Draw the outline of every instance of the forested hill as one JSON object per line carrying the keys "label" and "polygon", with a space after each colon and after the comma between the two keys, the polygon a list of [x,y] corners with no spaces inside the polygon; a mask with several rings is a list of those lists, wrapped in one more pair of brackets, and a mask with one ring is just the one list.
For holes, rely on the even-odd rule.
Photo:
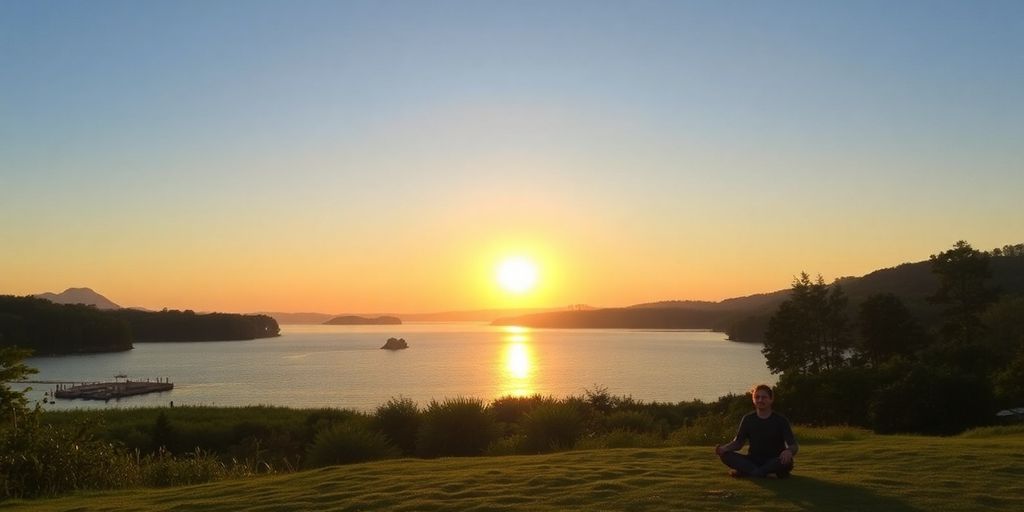
{"label": "forested hill", "polygon": [[191,311],[173,311],[151,312],[127,309],[115,310],[103,310],[80,304],[56,304],[41,298],[0,295],[0,346],[16,346],[32,349],[35,355],[52,355],[76,353],[106,352],[130,350],[133,342],[174,341],[216,341],[241,340],[277,336],[279,329],[277,322],[268,316],[215,313],[197,314]]}
{"label": "forested hill", "polygon": [[212,313],[198,314],[192,311],[167,310],[158,312],[150,312],[128,309],[122,309],[106,313],[127,322],[130,326],[134,341],[141,342],[206,341],[223,341],[246,340],[278,336],[280,332],[277,321],[266,315],[249,315],[222,313]]}
{"label": "forested hill", "polygon": [[32,349],[35,355],[123,351],[133,348],[129,326],[124,322],[94,307],[80,304],[56,304],[46,299],[0,295],[0,346],[15,346]]}
{"label": "forested hill", "polygon": [[[729,299],[718,302],[686,301],[671,301],[641,304],[625,308],[613,308],[584,311],[562,311],[500,318],[493,325],[518,325],[543,328],[637,328],[654,329],[703,328],[727,333],[732,340],[760,342],[770,317],[789,294],[789,289],[773,292]],[[876,271],[861,277],[846,277],[838,280],[848,297],[851,312],[872,294],[891,293],[899,297],[919,320],[927,324],[938,316],[939,308],[928,302],[928,297],[935,293],[939,283],[937,277],[931,272],[931,261],[922,261]],[[1024,256],[1001,256],[990,258],[992,277],[988,284],[1003,293],[1024,295]]]}

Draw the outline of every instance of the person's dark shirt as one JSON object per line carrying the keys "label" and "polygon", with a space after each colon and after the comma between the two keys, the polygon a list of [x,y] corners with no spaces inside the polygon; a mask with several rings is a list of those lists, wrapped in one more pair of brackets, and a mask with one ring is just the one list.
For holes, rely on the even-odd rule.
{"label": "person's dark shirt", "polygon": [[743,416],[735,439],[741,443],[749,442],[748,454],[755,457],[764,458],[776,457],[788,447],[795,447],[796,441],[789,421],[781,415],[774,412],[767,418],[761,419],[755,411]]}

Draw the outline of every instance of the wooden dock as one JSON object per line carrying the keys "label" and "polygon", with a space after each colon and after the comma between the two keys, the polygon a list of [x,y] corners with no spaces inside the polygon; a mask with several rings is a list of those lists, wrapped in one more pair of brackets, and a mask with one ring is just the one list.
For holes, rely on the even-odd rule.
{"label": "wooden dock", "polygon": [[87,383],[73,385],[69,387],[59,386],[53,393],[54,398],[66,399],[108,400],[156,392],[171,391],[175,385],[167,380],[149,381],[126,381]]}

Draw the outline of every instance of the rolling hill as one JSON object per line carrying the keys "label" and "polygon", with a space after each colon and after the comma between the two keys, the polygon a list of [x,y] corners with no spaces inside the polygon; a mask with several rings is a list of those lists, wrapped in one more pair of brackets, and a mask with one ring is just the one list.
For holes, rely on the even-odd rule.
{"label": "rolling hill", "polygon": [[[541,328],[620,328],[643,329],[710,329],[727,333],[733,341],[761,342],[768,320],[777,308],[789,295],[789,289],[723,300],[719,302],[685,301],[670,301],[640,304],[623,308],[611,308],[583,311],[562,311],[503,317],[494,321],[492,325],[517,325]],[[929,260],[878,270],[861,277],[845,277],[837,280],[849,298],[850,315],[854,314],[860,303],[873,294],[891,293],[899,297],[922,322],[928,323],[937,317],[940,308],[928,302],[928,298],[938,288],[939,280],[932,272]],[[989,284],[1003,293],[1019,295],[1024,294],[1024,256],[1003,256],[991,258],[992,277]]]}

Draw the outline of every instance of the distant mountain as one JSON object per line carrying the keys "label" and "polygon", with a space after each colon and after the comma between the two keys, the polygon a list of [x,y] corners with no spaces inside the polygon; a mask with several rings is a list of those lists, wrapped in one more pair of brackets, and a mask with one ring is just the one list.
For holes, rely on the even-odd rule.
{"label": "distant mountain", "polygon": [[[613,308],[588,311],[563,311],[504,317],[494,321],[493,325],[519,325],[531,327],[562,328],[641,328],[654,329],[703,328],[727,333],[731,340],[761,342],[769,320],[780,304],[789,297],[790,289],[772,292],[728,299],[718,302],[684,301],[669,301],[641,304],[625,308]],[[938,288],[938,279],[931,271],[931,261],[922,261],[876,271],[861,277],[845,277],[837,280],[848,297],[851,317],[865,299],[874,294],[891,293],[899,297],[922,323],[929,324],[938,318],[940,308],[927,300]],[[1003,256],[991,258],[992,277],[988,284],[1005,294],[1024,295],[1024,256]]]}
{"label": "distant mountain", "polygon": [[45,299],[57,304],[81,304],[94,306],[99,309],[108,310],[112,310],[121,309],[121,307],[100,294],[89,288],[69,288],[59,294],[49,293],[50,292],[34,295],[35,298]]}

